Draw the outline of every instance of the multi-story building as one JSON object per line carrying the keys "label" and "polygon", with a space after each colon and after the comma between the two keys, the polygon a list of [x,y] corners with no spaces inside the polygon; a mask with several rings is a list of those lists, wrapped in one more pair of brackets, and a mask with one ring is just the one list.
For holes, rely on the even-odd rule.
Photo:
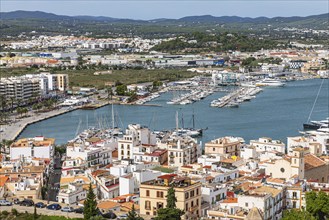
{"label": "multi-story building", "polygon": [[288,180],[293,177],[300,179],[315,180],[326,183],[329,179],[329,164],[320,158],[314,155],[307,152],[307,149],[300,147],[292,148],[292,152],[287,156],[282,157],[281,159],[276,159],[260,162],[259,167],[265,169],[265,174],[270,176],[274,178],[282,178]]}
{"label": "multi-story building", "polygon": [[201,156],[201,151],[200,146],[195,139],[188,137],[177,137],[172,139],[167,143],[168,149],[168,165],[178,167],[197,162],[199,156]]}
{"label": "multi-story building", "polygon": [[[33,79],[25,77],[11,77],[9,78],[1,78],[0,81],[0,96],[3,96],[7,103],[10,103],[10,105],[17,106],[23,104],[29,103],[31,99],[37,98],[41,95],[39,79]],[[8,106],[11,107],[13,106]]]}
{"label": "multi-story building", "polygon": [[57,74],[57,85],[58,90],[63,91],[63,92],[68,90],[69,86],[69,79],[68,74]]}
{"label": "multi-story building", "polygon": [[159,176],[157,179],[145,182],[140,185],[140,214],[152,216],[156,216],[158,209],[165,208],[167,203],[166,198],[170,186],[173,186],[175,191],[175,195],[177,199],[176,206],[179,209],[184,210],[185,214],[185,219],[198,219],[201,215],[201,182],[195,182],[187,177],[178,176],[175,174],[166,174],[168,175]]}
{"label": "multi-story building", "polygon": [[86,146],[84,142],[83,144],[74,143],[71,145],[67,146],[66,152],[68,159],[68,160],[73,159],[78,159],[76,158],[82,159],[84,164],[88,166],[97,165],[95,164],[105,165],[110,164],[112,161],[112,149],[109,147],[93,145]]}
{"label": "multi-story building", "polygon": [[261,187],[250,190],[242,194],[237,196],[237,198],[230,198],[220,202],[219,206],[215,207],[208,211],[208,217],[214,219],[227,219],[225,218],[234,219],[258,220],[269,219],[281,219],[282,217],[284,193],[284,189],[278,189],[266,186],[261,186]]}
{"label": "multi-story building", "polygon": [[60,190],[57,196],[57,200],[58,202],[70,205],[74,205],[80,201],[86,199],[87,191],[83,188],[83,184],[78,182],[72,182],[74,183],[70,183],[66,186],[60,189]]}
{"label": "multi-story building", "polygon": [[13,159],[17,159],[22,157],[26,158],[28,157],[47,158],[49,159],[53,157],[54,153],[55,143],[55,139],[51,138],[46,138],[42,136],[36,136],[38,137],[30,138],[26,138],[20,139],[12,144],[10,147],[10,158]]}
{"label": "multi-story building", "polygon": [[205,146],[205,154],[221,155],[222,156],[227,157],[236,156],[240,156],[240,148],[243,142],[245,141],[241,138],[237,137],[222,137],[224,138],[219,138],[206,143]]}
{"label": "multi-story building", "polygon": [[[150,146],[154,146],[156,143],[156,135],[152,132],[146,127],[144,127],[138,124],[130,124],[126,130],[125,134],[122,139],[121,138],[118,142],[118,158],[119,160],[126,159],[134,159],[134,152],[134,148],[139,145]],[[135,159],[138,160],[143,158],[137,157]],[[136,154],[140,151],[136,148]]]}
{"label": "multi-story building", "polygon": [[278,140],[272,140],[271,138],[263,137],[256,140],[250,140],[250,145],[255,147],[256,151],[277,151],[283,153],[285,153],[285,145],[282,141]]}

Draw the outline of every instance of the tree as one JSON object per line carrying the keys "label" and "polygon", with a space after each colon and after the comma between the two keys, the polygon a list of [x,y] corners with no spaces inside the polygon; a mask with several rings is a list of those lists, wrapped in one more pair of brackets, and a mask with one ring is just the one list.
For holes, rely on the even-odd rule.
{"label": "tree", "polygon": [[88,192],[87,197],[84,203],[84,219],[90,220],[88,219],[92,218],[90,217],[97,216],[97,205],[96,196],[92,188],[92,184],[90,183]]}
{"label": "tree", "polygon": [[304,210],[302,211],[297,210],[293,209],[291,210],[286,210],[284,211],[282,220],[294,220],[298,219],[299,220],[315,220],[315,218],[308,212]]}
{"label": "tree", "polygon": [[128,220],[143,220],[143,218],[138,215],[135,210],[134,204],[133,203],[132,210],[128,212],[127,219]]}
{"label": "tree", "polygon": [[167,199],[167,203],[166,208],[160,209],[158,211],[158,216],[154,219],[159,220],[180,220],[182,215],[185,213],[181,210],[176,208],[176,205],[177,199],[175,196],[175,191],[172,185],[168,190]]}
{"label": "tree", "polygon": [[327,193],[321,192],[317,193],[313,191],[306,193],[306,211],[307,211],[318,220],[324,220],[328,218],[329,218],[329,195],[325,194]]}
{"label": "tree", "polygon": [[117,86],[116,87],[116,91],[117,95],[125,95],[125,94],[127,90],[127,86],[125,85],[119,85]]}

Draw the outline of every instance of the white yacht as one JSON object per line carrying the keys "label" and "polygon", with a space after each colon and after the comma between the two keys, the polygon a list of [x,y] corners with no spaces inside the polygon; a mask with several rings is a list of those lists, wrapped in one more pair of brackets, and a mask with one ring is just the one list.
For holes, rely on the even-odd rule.
{"label": "white yacht", "polygon": [[256,82],[256,84],[254,85],[259,86],[266,86],[277,87],[281,87],[285,85],[286,84],[282,82],[282,81],[274,79],[263,79],[263,80]]}

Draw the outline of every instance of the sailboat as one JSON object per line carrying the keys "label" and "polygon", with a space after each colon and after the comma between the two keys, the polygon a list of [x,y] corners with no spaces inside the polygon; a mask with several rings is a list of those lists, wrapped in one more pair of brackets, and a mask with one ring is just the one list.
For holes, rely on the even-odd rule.
{"label": "sailboat", "polygon": [[181,122],[182,127],[180,129],[179,126],[178,111],[176,111],[176,128],[173,134],[175,134],[179,136],[184,136],[199,137],[203,135],[203,129],[196,129],[195,127],[195,123],[194,112],[192,116],[193,124],[193,128],[184,128],[184,118],[182,113],[182,117]]}
{"label": "sailboat", "polygon": [[324,120],[318,121],[310,121],[313,111],[319,96],[324,80],[324,78],[322,81],[319,89],[315,100],[312,107],[311,111],[308,118],[307,122],[303,124],[304,131],[305,130],[316,130],[322,128],[328,128],[329,122],[329,117]]}
{"label": "sailboat", "polygon": [[112,125],[109,131],[110,131],[110,133],[114,136],[118,136],[123,134],[122,130],[119,128],[115,126],[115,119],[113,105],[112,103],[111,108],[111,119]]}

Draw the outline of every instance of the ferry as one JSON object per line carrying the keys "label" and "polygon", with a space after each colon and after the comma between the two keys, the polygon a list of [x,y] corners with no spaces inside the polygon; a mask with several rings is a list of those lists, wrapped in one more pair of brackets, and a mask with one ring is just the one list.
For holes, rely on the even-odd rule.
{"label": "ferry", "polygon": [[263,86],[278,87],[282,87],[286,84],[282,82],[283,81],[272,79],[266,79],[256,82],[256,84],[254,85],[259,86]]}

